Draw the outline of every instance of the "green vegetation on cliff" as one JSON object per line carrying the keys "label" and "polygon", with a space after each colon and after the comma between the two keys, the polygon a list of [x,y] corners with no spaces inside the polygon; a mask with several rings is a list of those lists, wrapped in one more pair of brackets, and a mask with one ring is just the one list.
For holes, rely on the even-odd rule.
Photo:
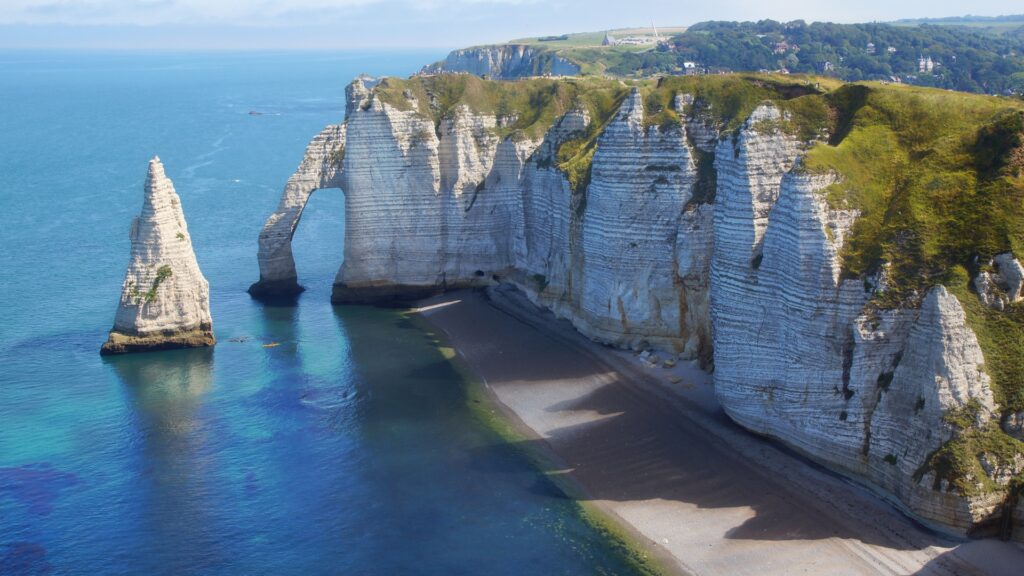
{"label": "green vegetation on cliff", "polygon": [[[963,494],[971,496],[1002,489],[992,482],[982,465],[982,458],[989,465],[996,465],[1011,471],[1016,455],[1024,453],[1024,443],[1009,436],[998,426],[1001,418],[1024,409],[1024,305],[1018,303],[1004,311],[998,311],[984,306],[969,287],[969,274],[963,266],[954,266],[946,280],[951,292],[960,300],[985,356],[985,369],[992,379],[995,399],[1001,409],[993,421],[978,430],[972,427],[978,406],[969,404],[962,412],[948,415],[946,420],[955,428],[954,438],[935,452],[917,473],[934,472],[936,484],[947,479]],[[1024,475],[1019,474],[1011,481],[1017,491],[1024,489]]]}
{"label": "green vegetation on cliff", "polygon": [[463,105],[478,113],[492,114],[504,120],[495,131],[499,137],[511,136],[540,139],[556,120],[580,104],[601,109],[607,108],[609,95],[623,90],[616,81],[601,79],[564,79],[533,78],[511,82],[485,80],[475,76],[464,74],[441,75],[412,77],[408,79],[385,78],[375,89],[375,93],[384,102],[400,110],[411,110],[414,104],[407,96],[413,96],[420,113],[432,119],[437,127],[443,119],[450,117],[455,109]]}
{"label": "green vegetation on cliff", "polygon": [[585,110],[591,121],[584,133],[561,144],[554,159],[548,160],[565,173],[573,189],[581,193],[589,182],[590,166],[598,136],[615,113],[629,89],[618,81],[594,78],[577,78],[559,79],[537,78],[515,81],[489,81],[472,75],[455,74],[415,77],[406,80],[386,78],[374,90],[382,101],[401,110],[411,110],[414,104],[407,96],[413,96],[420,113],[432,119],[437,127],[460,106],[467,106],[476,113],[493,114],[499,118],[499,126],[494,131],[497,136],[538,140],[552,127],[557,119],[574,109]]}
{"label": "green vegetation on cliff", "polygon": [[[724,141],[732,137],[757,106],[769,101],[784,112],[781,120],[755,124],[753,130],[788,133],[804,142],[808,149],[798,169],[838,175],[837,182],[821,193],[831,207],[860,211],[841,251],[844,278],[862,280],[884,272],[886,289],[872,295],[871,306],[877,309],[916,307],[930,288],[943,283],[960,300],[983,351],[999,411],[995,423],[978,429],[954,417],[955,437],[921,465],[921,475],[930,470],[968,496],[998,489],[978,474],[983,462],[1008,463],[1007,456],[1024,452],[1024,444],[1002,432],[997,420],[1024,409],[1024,304],[1015,304],[1000,312],[982,305],[969,282],[997,254],[1008,251],[1024,257],[1024,102],[1016,99],[879,83],[846,84],[829,78],[793,75],[749,74],[741,75],[675,76],[626,82],[596,78],[534,79],[512,82],[487,81],[470,75],[443,75],[384,81],[375,89],[382,100],[401,109],[412,109],[414,96],[420,111],[438,125],[460,105],[505,119],[494,132],[501,137],[540,139],[562,115],[572,110],[586,110],[591,122],[584,131],[558,144],[552,157],[535,159],[564,173],[573,191],[578,217],[584,213],[593,157],[602,133],[631,89],[640,91],[647,130],[677,130],[684,120],[694,117],[715,127]],[[698,156],[701,187],[695,190],[695,201],[714,201],[714,179],[709,157]],[[676,109],[676,96],[690,95],[682,109]]]}
{"label": "green vegetation on cliff", "polygon": [[843,252],[845,276],[858,277],[875,273],[882,262],[892,263],[890,287],[883,303],[895,305],[920,298],[928,287],[944,280],[954,265],[975,266],[975,256],[985,261],[998,253],[1013,249],[1024,254],[1024,211],[1020,210],[1024,195],[1018,169],[1007,160],[1017,146],[1008,141],[1019,137],[1023,106],[1010,100],[925,89],[876,85],[846,85],[825,97],[833,112],[832,142],[815,146],[805,157],[804,166],[810,171],[839,173],[841,180],[827,191],[832,206],[862,211]]}
{"label": "green vegetation on cliff", "polygon": [[961,300],[984,351],[996,398],[1004,411],[1024,411],[1024,312],[1018,304],[1001,313],[982,306],[969,287],[969,279],[996,254],[1008,251],[1024,256],[1024,180],[1021,176],[1021,136],[1024,131],[1024,104],[1013,100],[928,89],[871,84],[851,84],[822,96],[832,112],[831,140],[813,146],[804,158],[804,170],[838,173],[840,180],[824,192],[834,208],[851,208],[861,211],[841,251],[845,278],[863,278],[877,273],[886,265],[886,290],[875,295],[872,304],[880,308],[917,306],[930,287],[944,283]]}
{"label": "green vegetation on cliff", "polygon": [[[141,292],[133,281],[128,281],[129,298],[135,301],[136,304],[141,304],[142,302],[151,303],[156,300],[157,291],[161,283],[174,274],[170,266],[164,265],[158,268],[157,273],[153,280],[151,287],[145,292]],[[180,239],[184,239],[183,235],[179,233]]]}
{"label": "green vegetation on cliff", "polygon": [[1009,251],[1024,256],[1024,147],[1024,104],[1014,100],[927,89],[873,84],[844,85],[824,96],[832,112],[831,140],[814,145],[804,158],[804,170],[838,173],[840,180],[824,192],[831,206],[861,211],[842,250],[845,278],[862,278],[879,272],[887,264],[886,290],[873,296],[872,305],[881,308],[917,306],[930,287],[944,283],[959,300],[982,349],[999,411],[994,422],[977,429],[973,415],[950,415],[955,436],[924,463],[918,473],[934,472],[936,487],[944,479],[968,497],[1002,489],[986,475],[983,464],[1011,469],[1014,455],[1024,453],[1024,444],[1006,434],[998,425],[999,419],[1024,409],[1024,305],[1015,303],[1002,312],[983,306],[969,282],[998,253]]}

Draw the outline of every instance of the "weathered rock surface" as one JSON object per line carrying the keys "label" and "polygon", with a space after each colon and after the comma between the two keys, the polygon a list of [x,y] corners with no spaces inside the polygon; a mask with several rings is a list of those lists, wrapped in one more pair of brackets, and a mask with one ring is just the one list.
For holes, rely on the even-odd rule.
{"label": "weathered rock surface", "polygon": [[[973,425],[981,428],[991,419],[995,408],[989,377],[983,370],[984,358],[974,333],[967,327],[964,311],[957,299],[940,285],[929,291],[904,341],[904,348],[892,375],[891,383],[864,387],[877,397],[871,413],[864,412],[866,432],[862,457],[870,478],[894,494],[921,517],[943,526],[954,527],[965,532],[975,523],[987,519],[997,503],[984,500],[963,502],[948,486],[943,486],[931,473],[923,475],[919,483],[906,482],[907,477],[913,478],[930,454],[953,436],[955,430],[943,417],[974,402],[980,407]],[[889,376],[883,376],[881,382],[886,382]]]}
{"label": "weathered rock surface", "polygon": [[663,131],[658,126],[645,126],[643,104],[639,91],[634,89],[601,135],[593,161],[591,181],[586,193],[586,206],[582,217],[581,250],[584,264],[575,322],[582,331],[602,341],[625,347],[640,348],[642,343],[683,350],[691,330],[687,330],[681,311],[682,292],[674,255],[683,208],[690,199],[696,172],[684,127],[679,125]]}
{"label": "weathered rock surface", "polygon": [[300,165],[294,174],[289,178],[278,207],[265,224],[259,239],[260,280],[249,288],[249,292],[254,296],[295,294],[303,290],[298,283],[291,248],[291,241],[309,197],[317,189],[340,188],[340,166],[345,150],[346,125],[338,124],[327,127],[310,142]]}
{"label": "weathered rock surface", "polygon": [[776,113],[761,108],[733,142],[722,141],[715,161],[718,169],[714,254],[711,266],[711,309],[714,345],[716,395],[730,417],[751,430],[780,439],[817,460],[884,489],[906,509],[932,525],[963,532],[992,515],[997,503],[986,499],[966,499],[950,491],[949,486],[933,486],[933,477],[916,478],[929,455],[952,437],[953,430],[943,417],[975,400],[982,409],[975,426],[982,427],[992,415],[994,404],[982,353],[957,299],[940,286],[930,290],[920,309],[873,311],[866,305],[870,296],[861,280],[842,280],[839,253],[857,212],[830,209],[821,191],[835,180],[831,176],[803,174],[800,169],[796,144],[780,133],[758,134],[756,122]]}
{"label": "weathered rock surface", "polygon": [[466,73],[498,79],[512,79],[546,75],[559,76],[572,76],[580,74],[580,66],[549,51],[521,44],[507,44],[454,50],[444,60],[424,67],[421,74]]}
{"label": "weathered rock surface", "polygon": [[1011,252],[997,254],[989,264],[994,270],[980,272],[973,280],[974,287],[984,305],[1003,311],[1007,305],[1021,301],[1024,297],[1021,290],[1024,285],[1024,268]]}
{"label": "weathered rock surface", "polygon": [[417,297],[445,287],[477,284],[485,279],[482,271],[505,267],[501,254],[509,254],[509,205],[505,199],[511,187],[501,185],[499,171],[491,175],[496,162],[519,164],[525,151],[509,142],[503,145],[500,155],[498,139],[490,133],[496,122],[495,116],[473,114],[467,107],[457,108],[435,128],[433,121],[414,110],[398,110],[366,90],[350,110],[347,122],[348,139],[341,180],[345,195],[346,216],[345,261],[335,281],[332,299],[337,302],[378,301],[383,298]]}
{"label": "weathered rock surface", "polygon": [[179,198],[158,157],[150,160],[141,214],[133,220],[130,232],[131,254],[113,327],[108,340],[101,349],[101,354],[108,354],[188,347],[209,346],[215,344],[209,306],[209,285],[198,267]]}
{"label": "weathered rock surface", "polygon": [[[716,392],[725,411],[744,427],[778,439],[830,467],[878,487],[909,512],[941,529],[963,532],[998,515],[998,497],[965,497],[926,471],[927,458],[956,434],[945,417],[969,405],[981,407],[971,427],[978,430],[998,413],[978,342],[956,297],[939,285],[927,292],[919,308],[878,310],[871,299],[888,285],[887,265],[868,278],[844,279],[840,254],[859,212],[830,206],[823,192],[838,176],[805,171],[800,158],[808,145],[780,128],[788,116],[774,104],[759,105],[737,131],[721,138],[706,104],[680,92],[670,100],[680,122],[649,122],[640,92],[628,94],[597,136],[587,185],[575,189],[558,166],[558,146],[585,133],[594,120],[584,108],[573,108],[554,121],[541,138],[499,137],[500,119],[462,105],[453,107],[437,120],[422,113],[410,91],[406,107],[387,103],[359,80],[350,87],[346,126],[328,128],[345,135],[345,156],[328,167],[316,139],[306,154],[315,186],[338,185],[346,192],[346,258],[335,282],[333,300],[365,302],[417,297],[448,288],[504,281],[520,286],[531,300],[570,320],[586,336],[619,347],[641,349],[652,347],[714,366]],[[1001,255],[992,263],[999,277],[990,278],[1009,303],[1020,296],[1023,273],[1013,255]],[[261,270],[281,268],[294,283],[289,247],[264,250],[261,236]],[[263,235],[288,243],[298,216],[276,234],[273,217]],[[1001,423],[1010,434],[1021,433],[1024,416]],[[286,189],[282,207],[301,204],[302,195]],[[991,465],[990,477],[1004,478],[1013,465]],[[701,169],[713,161],[713,178],[701,180]]]}

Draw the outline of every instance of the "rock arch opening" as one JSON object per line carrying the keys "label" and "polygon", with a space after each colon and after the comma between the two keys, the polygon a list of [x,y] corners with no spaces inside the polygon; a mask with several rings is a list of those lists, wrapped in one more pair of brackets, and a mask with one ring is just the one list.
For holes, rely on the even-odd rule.
{"label": "rock arch opening", "polygon": [[296,270],[301,279],[300,285],[319,294],[325,291],[329,293],[343,262],[343,254],[345,227],[345,216],[344,209],[345,197],[341,189],[318,189],[311,195],[295,228],[291,243]]}
{"label": "rock arch opening", "polygon": [[341,188],[346,129],[344,124],[329,126],[319,133],[308,145],[302,162],[285,186],[278,208],[267,220],[260,234],[258,256],[261,278],[248,289],[251,296],[263,299],[296,296],[304,290],[298,281],[292,249],[292,242],[296,229],[312,193],[317,190]]}

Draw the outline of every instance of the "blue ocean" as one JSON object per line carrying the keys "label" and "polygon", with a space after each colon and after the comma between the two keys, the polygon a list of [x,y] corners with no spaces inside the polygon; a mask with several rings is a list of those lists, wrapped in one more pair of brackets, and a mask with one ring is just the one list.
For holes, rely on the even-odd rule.
{"label": "blue ocean", "polygon": [[[257,234],[313,134],[344,116],[344,86],[358,73],[405,75],[442,56],[442,52],[334,53],[82,53],[0,52],[0,522],[0,574],[617,574],[630,572],[625,558],[582,518],[575,502],[565,497],[519,450],[505,443],[467,407],[466,383],[443,357],[433,337],[397,310],[329,305],[330,285],[343,257],[343,196],[337,189],[315,193],[297,233],[294,247],[300,280],[308,289],[294,306],[271,306],[251,300],[245,289],[258,278]],[[211,350],[171,351],[102,358],[98,353],[112,322],[129,253],[128,225],[141,208],[147,159],[159,154],[182,200],[200,265],[209,282],[217,346]]]}

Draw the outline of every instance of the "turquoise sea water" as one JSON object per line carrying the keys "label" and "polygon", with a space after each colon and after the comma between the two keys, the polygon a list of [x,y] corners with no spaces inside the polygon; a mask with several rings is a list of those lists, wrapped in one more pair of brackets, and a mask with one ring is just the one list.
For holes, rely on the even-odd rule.
{"label": "turquoise sea water", "polygon": [[[356,73],[409,74],[441,53],[255,54],[120,54],[0,53],[0,476],[0,574],[579,574],[628,572],[624,564],[560,493],[519,454],[478,422],[466,407],[462,383],[426,334],[393,310],[329,305],[330,284],[342,258],[343,196],[336,189],[315,194],[297,235],[295,250],[301,280],[309,289],[292,308],[255,303],[244,291],[257,277],[256,237],[310,136],[343,117],[343,87]],[[147,159],[159,154],[181,197],[200,264],[210,282],[216,348],[101,358],[98,352],[112,321],[129,252],[128,225],[140,208]]]}

